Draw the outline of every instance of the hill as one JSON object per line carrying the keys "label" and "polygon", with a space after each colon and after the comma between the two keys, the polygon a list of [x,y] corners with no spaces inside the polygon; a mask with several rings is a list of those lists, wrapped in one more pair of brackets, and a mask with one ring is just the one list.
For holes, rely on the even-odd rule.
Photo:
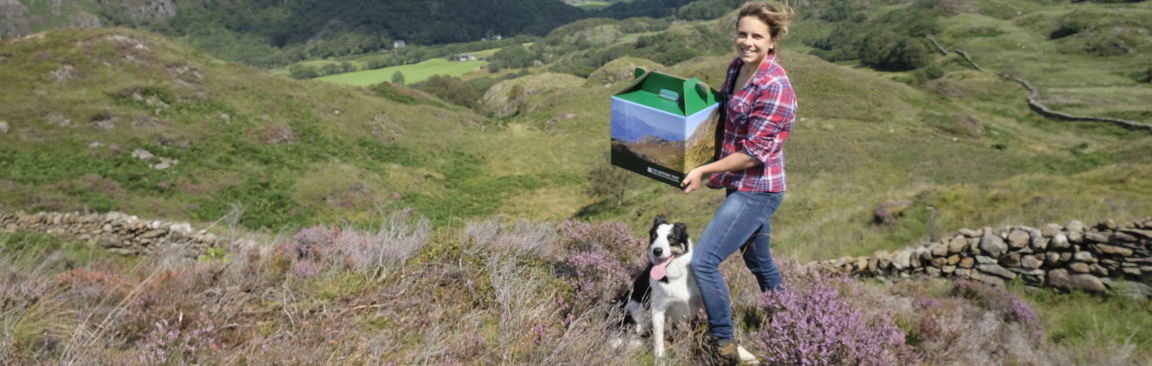
{"label": "hill", "polygon": [[[361,2],[240,0],[232,1],[170,0],[142,1],[110,1],[72,0],[64,1],[6,0],[0,3],[0,40],[24,36],[42,31],[67,27],[129,27],[149,30],[186,41],[218,58],[261,67],[280,67],[300,61],[368,54],[392,49],[397,41],[403,41],[408,45],[439,45],[523,36],[542,36],[559,26],[581,19],[595,17],[669,17],[691,0],[642,0],[618,3],[606,8],[588,11],[554,0],[499,0],[483,3],[471,1],[448,0],[420,2],[394,0]],[[734,6],[732,1],[710,0],[704,2]]]}
{"label": "hill", "polygon": [[[6,183],[0,197],[5,206],[31,210],[97,210],[148,211],[167,216],[214,221],[241,204],[247,212],[240,224],[253,228],[306,224],[324,217],[362,221],[391,202],[409,200],[424,208],[436,205],[448,189],[467,197],[479,188],[467,179],[484,175],[477,156],[457,148],[457,135],[484,136],[500,129],[468,110],[451,106],[425,94],[386,84],[371,89],[318,82],[300,82],[234,63],[224,62],[152,33],[113,28],[96,30],[75,29],[45,33],[5,42],[0,49],[0,77],[7,82],[0,94],[0,116],[10,127],[0,150],[0,178]],[[535,177],[509,176],[512,184],[539,184]],[[483,192],[481,200],[500,200],[501,192]],[[456,180],[448,186],[437,183],[446,174]],[[462,209],[455,213],[467,216],[487,213]]]}
{"label": "hill", "polygon": [[[526,49],[552,71],[503,81],[489,88],[477,110],[468,110],[400,85],[381,83],[366,87],[299,81],[232,62],[140,29],[62,29],[4,42],[0,47],[0,210],[123,211],[151,218],[191,221],[214,232],[250,230],[261,245],[243,241],[219,246],[195,261],[166,254],[110,259],[86,245],[26,234],[2,234],[9,308],[24,321],[4,323],[21,339],[43,347],[3,347],[31,358],[74,357],[77,348],[100,354],[92,363],[112,364],[154,349],[181,349],[182,343],[163,343],[168,331],[202,330],[220,340],[201,338],[181,359],[199,362],[254,355],[268,347],[269,359],[451,362],[436,355],[469,357],[474,363],[510,359],[529,364],[601,356],[578,339],[598,344],[608,335],[591,319],[605,319],[612,285],[624,284],[638,244],[636,237],[657,214],[686,223],[697,236],[724,195],[716,190],[686,195],[654,181],[630,181],[623,205],[585,196],[586,171],[610,146],[608,96],[629,80],[620,71],[638,65],[719,85],[730,51],[719,43],[734,21],[731,14],[714,21],[638,25],[649,21],[582,20],[554,31]],[[911,71],[877,71],[858,58],[832,61],[807,53],[804,31],[819,28],[797,22],[797,41],[784,45],[780,58],[801,100],[798,120],[787,145],[789,191],[774,219],[774,254],[803,261],[873,253],[926,239],[930,206],[942,237],[962,228],[1113,218],[1122,223],[1152,212],[1152,136],[1112,125],[1044,119],[1026,105],[1026,90],[991,72],[976,71],[956,55],[929,55],[929,63]],[[976,357],[956,362],[983,364],[1006,357],[1052,357],[1058,362],[1091,364],[1101,353],[1122,354],[1130,344],[1138,345],[1130,364],[1148,360],[1146,334],[1129,335],[1147,323],[1147,302],[1097,301],[1082,294],[1058,297],[1008,283],[1012,293],[947,284],[860,284],[837,278],[808,277],[789,260],[785,271],[805,299],[820,294],[848,293],[866,318],[908,334],[907,344],[935,351],[941,365],[948,346],[969,348]],[[730,270],[744,330],[760,328],[762,312],[750,279],[735,260]],[[1057,310],[1044,323],[1056,325],[1043,349],[1017,295]],[[140,338],[94,337],[72,346],[51,343],[71,333],[59,330],[111,331]],[[1139,69],[1142,53],[1103,56],[1121,75]],[[1117,100],[1135,100],[1147,84],[1115,78]],[[1095,4],[1057,4],[1028,12],[1052,11],[1061,17]],[[988,46],[978,39],[967,45],[972,58],[992,66],[994,55],[973,49]],[[913,3],[885,5],[863,19],[908,9]],[[644,352],[628,351],[621,363],[649,362]],[[593,227],[571,219],[559,231],[551,223],[573,218],[582,221],[615,221]],[[1023,35],[1044,36],[1048,28],[1014,28]],[[1043,59],[1062,63],[1058,47],[1042,52]],[[1045,73],[1023,75],[1044,88]],[[691,341],[678,346],[678,354],[693,355]],[[898,309],[900,319],[885,318],[880,309]],[[1019,71],[1039,66],[1024,58]],[[844,284],[837,292],[815,286]]]}

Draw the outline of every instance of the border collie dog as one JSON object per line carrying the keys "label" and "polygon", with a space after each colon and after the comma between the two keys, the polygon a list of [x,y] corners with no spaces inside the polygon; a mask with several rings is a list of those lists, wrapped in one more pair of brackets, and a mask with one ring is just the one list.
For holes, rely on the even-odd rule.
{"label": "border collie dog", "polygon": [[[636,334],[643,334],[646,317],[645,305],[650,307],[652,334],[655,356],[662,359],[665,355],[664,344],[664,328],[667,321],[674,322],[692,320],[703,306],[700,291],[688,265],[692,262],[693,244],[687,233],[687,226],[683,223],[670,224],[662,216],[657,216],[649,233],[650,243],[645,253],[649,263],[646,269],[635,279],[629,300],[626,308],[628,317],[625,322],[634,322]],[[755,362],[755,357],[741,347],[740,354],[743,362]]]}

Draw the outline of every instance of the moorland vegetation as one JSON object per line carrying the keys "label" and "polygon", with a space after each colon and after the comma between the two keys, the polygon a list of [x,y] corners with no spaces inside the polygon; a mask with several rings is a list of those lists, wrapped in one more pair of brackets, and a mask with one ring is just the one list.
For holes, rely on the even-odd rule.
{"label": "moorland vegetation", "polygon": [[[142,216],[194,221],[199,228],[230,216],[234,235],[250,235],[264,246],[226,248],[210,258],[190,259],[157,253],[136,258],[105,257],[83,244],[53,242],[51,237],[5,233],[5,291],[21,291],[4,311],[20,343],[18,360],[65,359],[122,360],[148,352],[184,350],[170,362],[212,363],[282,359],[358,362],[410,361],[526,364],[558,359],[583,364],[610,352],[624,352],[623,362],[646,362],[647,350],[611,351],[604,344],[613,289],[579,287],[622,285],[639,255],[635,237],[658,213],[700,231],[724,196],[714,191],[686,196],[660,183],[631,179],[622,191],[595,189],[589,173],[608,148],[608,97],[641,66],[720,85],[735,15],[727,11],[715,20],[688,21],[648,18],[579,20],[535,38],[475,44],[433,56],[495,48],[488,66],[459,77],[438,76],[419,83],[357,86],[298,80],[234,62],[155,33],[124,28],[60,30],[7,41],[0,47],[0,117],[11,129],[0,136],[0,209],[33,211],[122,211]],[[802,10],[780,57],[801,99],[800,113],[787,150],[790,191],[774,221],[778,256],[805,261],[867,254],[924,240],[931,206],[938,230],[1097,218],[1134,219],[1152,211],[1152,136],[1112,125],[1044,119],[1028,108],[1023,88],[997,73],[1029,79],[1048,106],[1071,114],[1118,117],[1150,124],[1149,46],[1147,2],[1116,4],[987,0],[968,2],[921,0],[868,7],[852,2],[814,2]],[[754,315],[783,301],[866,301],[827,309],[862,309],[863,322],[905,337],[899,344],[867,345],[896,358],[910,345],[926,363],[1019,362],[1142,364],[1151,357],[1146,329],[1152,309],[1147,301],[1054,294],[1010,282],[1008,291],[942,283],[903,284],[890,287],[809,273],[788,267],[803,298],[764,300],[752,294],[750,280],[733,270],[745,335],[768,330]],[[566,218],[595,223],[607,234],[553,234]],[[930,33],[947,50],[962,49],[991,73],[975,70],[955,53],[940,55],[924,37]],[[695,333],[679,334],[675,357],[695,357]],[[389,248],[404,242],[412,251],[348,254],[362,246]],[[368,265],[358,257],[389,258],[387,264]],[[1017,301],[1037,310],[1034,324]],[[945,344],[983,352],[950,353]],[[893,218],[876,224],[878,206]],[[353,66],[379,55],[346,59]],[[413,217],[387,220],[397,210]],[[783,343],[761,343],[761,351]],[[906,23],[899,14],[918,14]]]}

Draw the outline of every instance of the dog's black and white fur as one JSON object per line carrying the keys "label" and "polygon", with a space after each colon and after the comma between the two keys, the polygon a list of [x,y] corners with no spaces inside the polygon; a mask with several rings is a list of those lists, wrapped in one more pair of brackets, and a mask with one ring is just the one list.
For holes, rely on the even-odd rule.
{"label": "dog's black and white fur", "polygon": [[[669,224],[662,216],[657,216],[649,233],[650,243],[646,251],[649,266],[635,279],[627,307],[627,322],[634,322],[636,334],[643,334],[646,317],[645,305],[649,306],[654,353],[657,358],[664,358],[664,326],[667,321],[675,322],[693,319],[703,306],[699,289],[689,267],[693,254],[693,244],[688,235],[687,226],[682,223]],[[658,279],[653,278],[652,271],[657,263],[662,263],[670,257],[672,261],[667,264],[664,277]],[[755,361],[755,357],[742,348],[739,348],[741,359],[746,362]]]}

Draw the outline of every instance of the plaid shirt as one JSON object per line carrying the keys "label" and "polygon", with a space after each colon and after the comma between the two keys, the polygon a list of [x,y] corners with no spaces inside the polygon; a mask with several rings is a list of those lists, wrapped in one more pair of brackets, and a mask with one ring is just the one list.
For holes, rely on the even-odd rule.
{"label": "plaid shirt", "polygon": [[793,126],[797,104],[791,84],[784,70],[775,60],[776,54],[772,53],[767,56],[756,73],[742,89],[731,93],[743,62],[738,57],[729,65],[726,78],[721,91],[726,97],[727,117],[720,159],[741,151],[761,163],[749,169],[714,174],[708,179],[707,186],[711,188],[732,188],[739,191],[758,192],[781,192],[786,189],[783,150],[783,144]]}

